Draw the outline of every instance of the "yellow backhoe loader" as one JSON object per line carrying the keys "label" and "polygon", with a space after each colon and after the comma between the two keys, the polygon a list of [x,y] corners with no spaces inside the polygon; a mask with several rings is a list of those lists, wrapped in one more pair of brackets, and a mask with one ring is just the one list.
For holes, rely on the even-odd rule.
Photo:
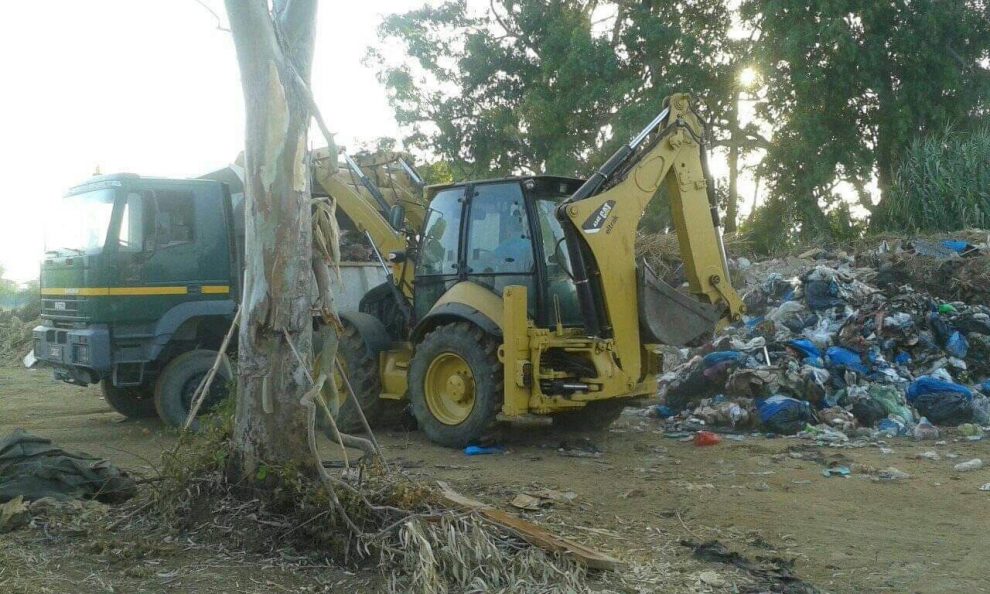
{"label": "yellow backhoe loader", "polygon": [[[315,186],[333,198],[373,246],[389,280],[364,295],[358,311],[342,311],[339,358],[356,396],[341,403],[339,424],[347,430],[359,430],[358,405],[373,424],[381,414],[383,401],[409,399],[417,424],[433,442],[457,448],[479,439],[496,421],[549,414],[555,424],[586,428],[606,427],[631,399],[654,394],[661,362],[657,344],[683,345],[698,339],[721,323],[739,319],[744,306],[731,286],[703,140],[705,131],[686,94],[669,96],[660,114],[587,180],[549,176],[526,176],[425,187],[423,198],[407,188],[420,184],[414,170],[406,171],[406,191],[386,196],[358,165],[346,162],[354,176],[349,185],[331,155],[316,153]],[[635,254],[636,228],[648,203],[659,195],[666,186],[691,295],[667,287]]]}

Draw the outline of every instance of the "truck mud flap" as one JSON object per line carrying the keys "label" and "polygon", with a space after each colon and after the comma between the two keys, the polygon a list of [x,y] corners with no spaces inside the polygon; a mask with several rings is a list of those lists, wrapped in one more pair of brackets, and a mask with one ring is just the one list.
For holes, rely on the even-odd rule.
{"label": "truck mud flap", "polygon": [[690,295],[677,290],[661,280],[645,261],[640,261],[638,268],[638,281],[639,317],[642,341],[648,343],[660,343],[675,346],[681,346],[691,343],[706,334],[713,331],[721,316],[717,308],[699,301]]}

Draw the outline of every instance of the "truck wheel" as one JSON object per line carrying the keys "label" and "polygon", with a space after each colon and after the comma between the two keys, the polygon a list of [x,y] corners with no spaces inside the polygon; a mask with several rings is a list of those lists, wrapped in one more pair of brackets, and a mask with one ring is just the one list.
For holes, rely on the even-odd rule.
{"label": "truck wheel", "polygon": [[[201,349],[184,353],[176,357],[166,365],[156,384],[154,399],[155,407],[160,418],[167,424],[173,427],[180,427],[184,424],[190,410],[192,399],[200,383],[210,370],[217,355],[216,351]],[[199,414],[208,412],[223,400],[229,393],[228,385],[232,378],[232,371],[229,362],[225,355],[223,361],[200,409]],[[199,430],[198,418],[189,427],[194,430]]]}
{"label": "truck wheel", "polygon": [[503,400],[503,368],[497,357],[498,341],[474,325],[463,322],[438,327],[431,331],[417,347],[409,368],[409,389],[412,411],[420,428],[432,442],[448,447],[464,447],[481,438],[494,422]]}
{"label": "truck wheel", "polygon": [[109,378],[101,380],[101,389],[104,399],[112,409],[130,419],[154,417],[156,413],[153,392],[145,386],[133,387],[120,387],[114,386]]}
{"label": "truck wheel", "polygon": [[565,431],[586,432],[594,432],[606,430],[618,419],[628,402],[624,400],[608,401],[590,402],[583,408],[575,411],[558,413],[552,417],[554,428]]}
{"label": "truck wheel", "polygon": [[[338,337],[337,359],[345,371],[351,387],[354,391],[357,402],[352,398],[338,370],[334,368],[332,377],[342,402],[335,420],[340,431],[347,433],[357,433],[365,430],[357,409],[359,405],[370,426],[374,426],[381,418],[383,407],[381,397],[381,381],[378,370],[378,353],[371,351],[355,326],[343,320],[343,331]],[[335,439],[323,412],[317,410],[319,425],[331,439]],[[317,365],[314,371],[314,377],[325,371],[320,369],[317,357]],[[328,391],[324,389],[324,398],[329,397]]]}

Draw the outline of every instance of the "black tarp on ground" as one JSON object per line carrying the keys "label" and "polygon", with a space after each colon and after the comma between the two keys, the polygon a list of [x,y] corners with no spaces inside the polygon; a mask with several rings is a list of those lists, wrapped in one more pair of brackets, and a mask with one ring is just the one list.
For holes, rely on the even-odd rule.
{"label": "black tarp on ground", "polygon": [[33,435],[20,428],[0,441],[0,504],[21,495],[26,501],[50,497],[60,500],[77,499],[94,499],[106,503],[117,503],[128,499],[136,493],[136,483],[124,472],[106,460],[99,459],[83,453],[70,453],[54,445],[51,440]]}

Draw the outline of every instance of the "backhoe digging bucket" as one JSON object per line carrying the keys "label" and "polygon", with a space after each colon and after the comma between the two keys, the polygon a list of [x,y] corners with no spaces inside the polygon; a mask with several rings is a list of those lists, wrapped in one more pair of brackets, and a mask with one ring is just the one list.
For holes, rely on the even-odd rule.
{"label": "backhoe digging bucket", "polygon": [[693,297],[677,290],[658,278],[654,271],[642,260],[639,264],[638,283],[639,317],[642,336],[641,340],[646,343],[660,343],[675,346],[682,346],[692,342],[714,329],[721,316],[717,308],[699,301]]}

